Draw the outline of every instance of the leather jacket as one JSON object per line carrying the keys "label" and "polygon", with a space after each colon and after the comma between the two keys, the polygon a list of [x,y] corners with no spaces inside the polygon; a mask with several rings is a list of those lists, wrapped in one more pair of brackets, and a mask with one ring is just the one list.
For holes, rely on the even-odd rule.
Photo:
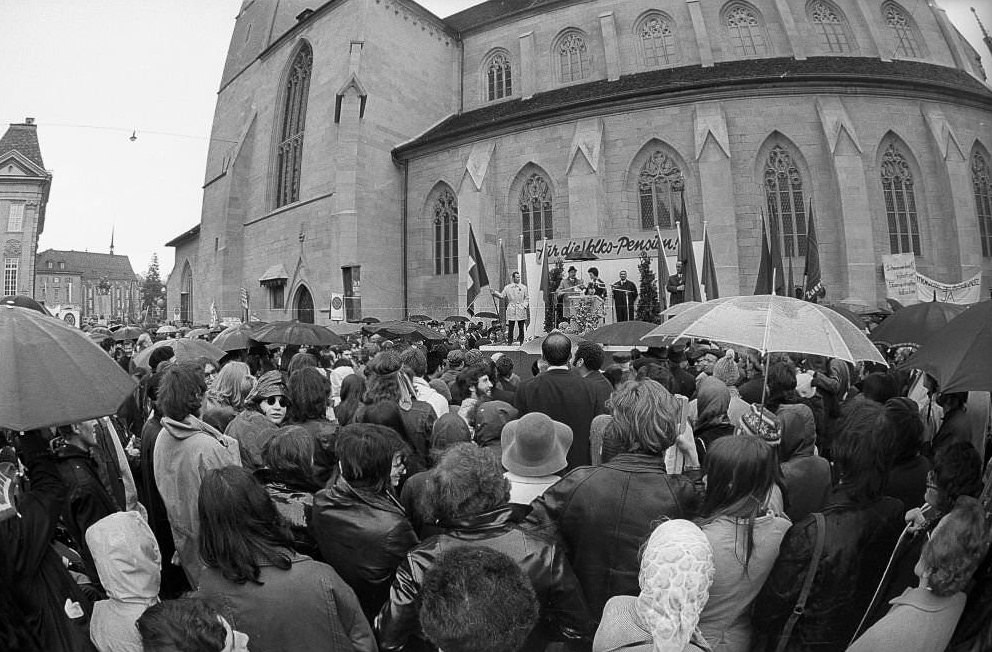
{"label": "leather jacket", "polygon": [[663,458],[639,453],[621,453],[600,466],[578,468],[566,475],[533,503],[534,508],[527,520],[529,524],[542,529],[557,529],[566,546],[569,560],[580,583],[594,620],[598,622],[608,598],[618,595],[638,595],[639,550],[661,518],[690,519],[697,515],[704,493],[701,470],[683,475],[666,474]]}
{"label": "leather jacket", "polygon": [[390,495],[352,487],[340,474],[332,484],[315,494],[310,525],[310,533],[315,541],[325,562],[329,563],[355,592],[366,616],[370,622],[387,598],[396,568],[410,549],[419,541],[401,505]]}
{"label": "leather jacket", "polygon": [[428,538],[409,552],[397,571],[387,604],[383,606],[375,627],[381,651],[425,648],[419,623],[419,595],[426,571],[431,568],[441,553],[461,546],[484,546],[507,555],[518,564],[531,581],[540,604],[540,620],[522,650],[544,650],[549,637],[572,639],[592,634],[588,612],[581,589],[560,545],[553,539],[522,527],[511,504],[491,511],[444,524],[448,529],[445,533]]}

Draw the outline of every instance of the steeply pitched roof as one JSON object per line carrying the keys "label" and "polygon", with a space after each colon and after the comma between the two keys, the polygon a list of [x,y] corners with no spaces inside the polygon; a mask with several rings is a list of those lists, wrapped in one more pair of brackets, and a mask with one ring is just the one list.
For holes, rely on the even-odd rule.
{"label": "steeply pitched roof", "polygon": [[36,273],[45,273],[48,261],[52,261],[54,271],[58,271],[58,262],[65,262],[66,271],[74,271],[79,272],[84,280],[90,279],[97,280],[101,279],[105,276],[110,280],[137,280],[136,275],[127,256],[66,250],[59,250],[49,249],[37,254]]}
{"label": "steeply pitched roof", "polygon": [[560,3],[564,3],[565,0],[490,0],[469,8],[445,18],[444,22],[459,32],[463,32],[515,14],[523,13],[532,9],[545,5]]}
{"label": "steeply pitched roof", "polygon": [[167,242],[165,246],[176,247],[185,242],[199,235],[200,231],[200,225],[199,223],[178,236]]}
{"label": "steeply pitched roof", "polygon": [[15,123],[11,125],[0,139],[0,155],[13,151],[17,151],[33,163],[44,169],[37,133],[36,125],[32,123]]}
{"label": "steeply pitched roof", "polygon": [[471,137],[483,130],[504,128],[572,112],[647,100],[676,100],[682,97],[698,97],[700,93],[755,88],[766,91],[810,84],[841,84],[849,88],[905,88],[910,85],[939,92],[955,101],[992,102],[992,91],[965,71],[920,62],[902,61],[884,62],[874,58],[850,57],[814,57],[804,60],[781,58],[723,62],[711,67],[689,66],[656,70],[623,76],[617,81],[599,80],[538,93],[529,98],[496,103],[449,117],[417,138],[393,149],[394,156],[401,158],[419,148],[436,146]]}

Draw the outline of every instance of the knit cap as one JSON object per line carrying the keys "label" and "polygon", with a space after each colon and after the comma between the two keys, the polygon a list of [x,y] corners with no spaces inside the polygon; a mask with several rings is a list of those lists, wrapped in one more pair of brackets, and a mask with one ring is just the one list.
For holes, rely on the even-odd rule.
{"label": "knit cap", "polygon": [[740,380],[740,374],[739,369],[734,359],[734,351],[728,349],[724,356],[714,363],[712,375],[716,378],[722,381],[729,387],[736,386]]}
{"label": "knit cap", "polygon": [[781,440],[781,427],[778,417],[772,412],[758,403],[751,405],[750,410],[741,417],[739,425],[735,434],[757,436],[771,445],[778,445]]}

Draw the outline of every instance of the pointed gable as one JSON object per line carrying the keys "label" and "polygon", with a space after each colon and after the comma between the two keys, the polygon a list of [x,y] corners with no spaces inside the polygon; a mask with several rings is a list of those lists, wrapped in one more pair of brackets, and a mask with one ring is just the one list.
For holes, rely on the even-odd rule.
{"label": "pointed gable", "polygon": [[29,117],[24,123],[16,123],[10,124],[7,130],[0,139],[0,157],[7,159],[6,155],[12,152],[16,152],[42,170],[45,170],[37,134],[37,127]]}

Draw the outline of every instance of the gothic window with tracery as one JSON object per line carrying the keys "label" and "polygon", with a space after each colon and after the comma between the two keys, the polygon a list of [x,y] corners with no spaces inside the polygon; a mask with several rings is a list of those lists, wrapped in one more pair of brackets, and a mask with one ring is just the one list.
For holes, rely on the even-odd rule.
{"label": "gothic window with tracery", "polygon": [[915,24],[902,8],[894,3],[886,3],[883,7],[883,12],[886,23],[892,33],[895,44],[895,56],[906,58],[919,58],[923,57],[923,51],[917,37]]}
{"label": "gothic window with tracery", "polygon": [[786,257],[798,257],[806,255],[807,220],[802,177],[789,151],[781,145],[776,145],[771,149],[765,164],[764,179],[764,187],[770,222],[775,236],[780,238],[782,245],[782,255]]}
{"label": "gothic window with tracery", "polygon": [[767,41],[764,31],[764,27],[756,10],[746,4],[734,4],[725,14],[725,23],[729,32],[730,38],[737,55],[743,57],[764,56],[767,52]]}
{"label": "gothic window with tracery", "polygon": [[289,72],[284,89],[285,94],[277,160],[277,168],[276,207],[298,201],[300,197],[300,184],[306,112],[309,87],[313,62],[313,57],[311,47],[304,43],[295,57]]}
{"label": "gothic window with tracery", "polygon": [[979,152],[975,152],[972,159],[972,176],[982,253],[983,257],[992,257],[992,174],[988,159]]}
{"label": "gothic window with tracery", "polygon": [[524,253],[530,253],[536,251],[536,246],[539,241],[553,238],[553,214],[552,191],[548,182],[540,173],[533,173],[525,180],[519,199],[522,223],[522,231],[524,239]]}
{"label": "gothic window with tracery", "polygon": [[645,66],[667,66],[676,63],[679,59],[679,55],[675,33],[671,21],[659,13],[652,13],[641,20],[636,31],[642,48]]}
{"label": "gothic window with tracery", "polygon": [[486,68],[487,82],[487,92],[488,100],[491,101],[512,95],[512,73],[510,59],[509,55],[504,52],[497,52],[490,57]]}
{"label": "gothic window with tracery", "polygon": [[828,3],[818,0],[809,6],[809,17],[817,32],[823,49],[830,53],[845,53],[853,50],[846,19],[840,11]]}
{"label": "gothic window with tracery", "polygon": [[582,34],[576,31],[571,31],[564,34],[557,42],[556,53],[558,64],[559,78],[561,82],[572,82],[582,80],[589,76],[591,67],[590,53]]}
{"label": "gothic window with tracery", "polygon": [[436,275],[455,274],[458,270],[458,216],[457,199],[451,189],[445,186],[438,190],[431,204],[434,240],[434,266]]}
{"label": "gothic window with tracery", "polygon": [[881,179],[887,218],[890,243],[890,253],[911,253],[921,256],[921,244],[918,215],[912,172],[905,155],[890,142],[883,155],[881,165]]}
{"label": "gothic window with tracery", "polygon": [[662,151],[654,151],[641,168],[638,180],[641,229],[653,229],[657,226],[661,228],[673,229],[681,214],[682,196],[684,189],[684,176],[674,161]]}

